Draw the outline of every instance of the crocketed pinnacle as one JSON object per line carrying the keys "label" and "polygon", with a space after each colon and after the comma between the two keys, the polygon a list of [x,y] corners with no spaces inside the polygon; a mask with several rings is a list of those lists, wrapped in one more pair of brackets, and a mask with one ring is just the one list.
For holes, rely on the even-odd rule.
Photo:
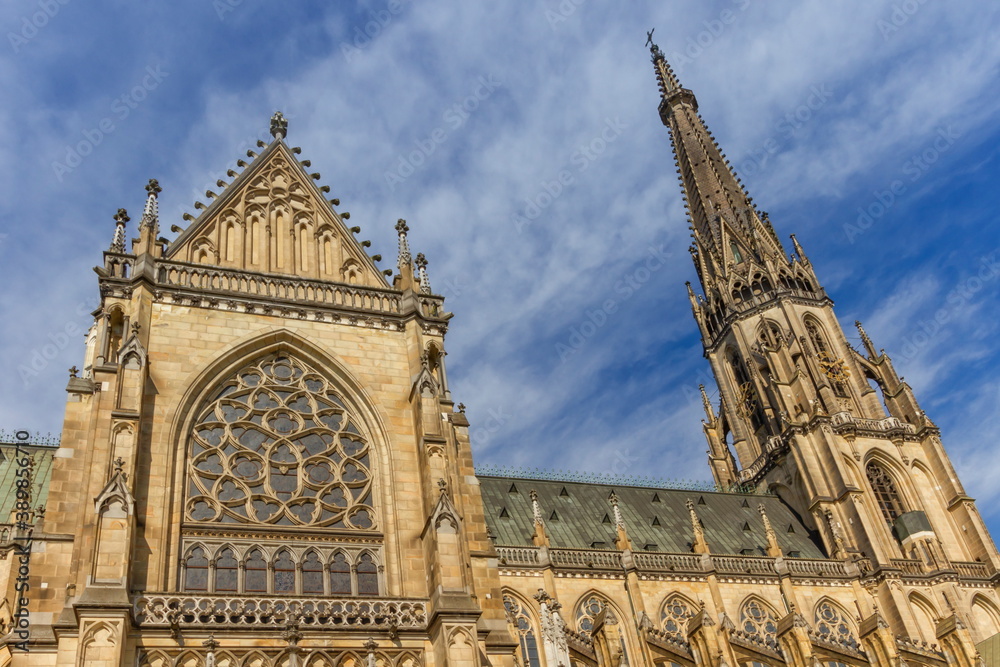
{"label": "crocketed pinnacle", "polygon": [[428,275],[426,268],[427,266],[427,260],[423,253],[418,253],[415,259],[415,264],[418,270],[418,280],[420,288],[420,292],[424,294],[431,294],[431,288]]}
{"label": "crocketed pinnacle", "polygon": [[283,115],[281,111],[277,111],[270,119],[270,134],[277,139],[284,139],[287,134],[287,120]]}
{"label": "crocketed pinnacle", "polygon": [[412,260],[407,235],[409,229],[404,219],[399,219],[395,227],[398,234],[398,259],[397,264],[401,272],[404,268],[410,268],[412,264]]}
{"label": "crocketed pinnacle", "polygon": [[114,218],[116,225],[112,242],[108,251],[121,253],[125,252],[125,230],[126,224],[130,219],[125,208],[119,208]]}
{"label": "crocketed pinnacle", "polygon": [[158,195],[162,190],[156,179],[150,179],[145,188],[147,192],[147,197],[139,227],[141,229],[149,228],[153,230],[154,235],[158,234],[159,225],[158,214]]}

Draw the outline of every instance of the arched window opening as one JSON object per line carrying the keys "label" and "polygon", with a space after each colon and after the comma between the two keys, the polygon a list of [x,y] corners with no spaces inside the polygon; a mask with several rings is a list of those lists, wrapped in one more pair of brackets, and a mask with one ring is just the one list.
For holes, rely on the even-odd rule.
{"label": "arched window opening", "polygon": [[894,480],[883,467],[874,462],[869,462],[866,467],[866,474],[880,508],[887,523],[891,526],[900,515],[907,512],[901,500]]}
{"label": "arched window opening", "polygon": [[303,594],[320,594],[324,593],[323,571],[323,564],[316,552],[310,551],[303,560],[302,565],[302,590]]}
{"label": "arched window opening", "polygon": [[369,443],[356,416],[334,386],[323,376],[291,355],[276,353],[246,366],[225,381],[199,413],[189,441],[187,520],[198,522],[321,527],[340,531],[377,529],[372,483],[372,460]]}
{"label": "arched window opening", "polygon": [[248,556],[244,564],[244,592],[249,593],[267,593],[267,563],[260,550],[254,549]]}
{"label": "arched window opening", "polygon": [[503,601],[508,621],[514,628],[519,641],[524,667],[540,667],[540,663],[536,638],[531,619],[528,613],[516,599],[509,595],[503,595]]}
{"label": "arched window opening", "polygon": [[749,420],[755,434],[759,438],[763,436],[761,432],[766,423],[766,419],[758,392],[744,364],[735,351],[730,350],[727,357],[735,383],[736,403],[736,409],[739,414]]}
{"label": "arched window opening", "polygon": [[[577,613],[577,628],[580,633],[589,637],[593,629],[594,620],[607,606],[606,602],[602,599],[596,596],[590,596],[579,607]],[[617,624],[617,619],[612,610],[608,609],[605,617],[607,622]]]}
{"label": "arched window opening", "polygon": [[858,649],[858,642],[843,610],[828,601],[823,601],[816,608],[814,625],[818,634],[824,637],[833,639],[854,649]]}
{"label": "arched window opening", "polygon": [[846,370],[843,366],[843,362],[836,358],[829,347],[819,325],[808,317],[805,321],[805,327],[810,340],[826,376],[830,379],[835,395],[842,398],[848,396],[847,388],[843,377]]}
{"label": "arched window opening", "polygon": [[195,547],[189,554],[185,562],[185,589],[191,591],[208,591],[208,583],[209,561],[203,548],[199,547]]}
{"label": "arched window opening", "polygon": [[742,629],[749,635],[756,636],[768,643],[774,643],[776,639],[777,629],[775,614],[771,608],[758,600],[752,599],[743,604],[741,611],[741,621]]}
{"label": "arched window opening", "polygon": [[273,568],[273,592],[277,594],[289,594],[295,592],[295,564],[289,552],[283,549],[277,556],[274,561]]}
{"label": "arched window opening", "polygon": [[215,592],[236,592],[238,588],[238,561],[233,550],[229,548],[224,548],[216,558],[215,571]]}
{"label": "arched window opening", "polygon": [[367,596],[377,596],[379,593],[378,569],[370,553],[364,553],[360,557],[356,567],[358,587],[358,595]]}
{"label": "arched window opening", "polygon": [[332,595],[352,595],[351,568],[343,552],[338,552],[333,558],[330,563],[330,591]]}
{"label": "arched window opening", "polygon": [[661,611],[661,624],[662,630],[666,633],[677,637],[681,639],[685,639],[685,631],[687,620],[693,616],[693,612],[688,603],[684,598],[679,595],[675,595],[667,599]]}
{"label": "arched window opening", "polygon": [[743,262],[743,257],[738,245],[734,242],[731,242],[730,246],[735,263],[739,264]]}

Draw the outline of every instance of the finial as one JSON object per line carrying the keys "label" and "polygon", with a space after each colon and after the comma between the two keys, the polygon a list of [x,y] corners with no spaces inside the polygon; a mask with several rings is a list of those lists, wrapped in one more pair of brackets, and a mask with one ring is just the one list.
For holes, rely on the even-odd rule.
{"label": "finial", "polygon": [[790,237],[792,241],[795,252],[799,260],[802,261],[808,262],[808,261],[802,248],[797,239],[795,234],[791,234]]}
{"label": "finial", "polygon": [[219,644],[215,639],[212,633],[208,639],[201,644],[207,649],[206,659],[205,663],[206,667],[216,667],[216,660],[215,651]]}
{"label": "finial", "polygon": [[114,470],[116,474],[122,473],[125,462],[123,458],[119,456],[114,461]]}
{"label": "finial", "polygon": [[655,28],[654,28],[647,32],[647,37],[646,46],[649,47],[654,61],[659,58],[660,59],[664,58],[663,54],[660,48],[652,39]]}
{"label": "finial", "polygon": [[441,494],[446,494],[448,486],[446,481],[443,479],[439,479],[437,483]]}
{"label": "finial", "polygon": [[401,218],[398,221],[395,228],[398,233],[399,246],[398,259],[398,265],[401,271],[405,267],[410,267],[412,261],[407,236],[409,229],[405,220]]}
{"label": "finial", "polygon": [[75,365],[70,368],[69,367],[69,372],[70,378],[77,378],[78,376],[79,370]]}
{"label": "finial", "polygon": [[119,208],[113,219],[115,220],[116,226],[112,242],[109,249],[112,252],[125,252],[125,228],[126,224],[130,219],[125,208]]}
{"label": "finial", "polygon": [[866,332],[859,320],[855,320],[856,329],[858,330],[869,357],[869,359],[873,359],[879,356],[876,352],[873,343]]}
{"label": "finial", "polygon": [[431,294],[431,288],[428,275],[426,269],[427,265],[427,261],[423,253],[418,253],[415,260],[418,271],[418,280],[420,287],[420,292],[426,294]]}
{"label": "finial", "polygon": [[153,197],[158,197],[158,195],[162,190],[158,183],[158,179],[150,179],[145,187],[148,194]]}
{"label": "finial", "polygon": [[270,118],[270,134],[277,139],[284,139],[287,134],[287,120],[279,110]]}
{"label": "finial", "polygon": [[464,403],[459,403],[457,407],[459,412],[460,413],[464,414],[466,411],[466,407]]}

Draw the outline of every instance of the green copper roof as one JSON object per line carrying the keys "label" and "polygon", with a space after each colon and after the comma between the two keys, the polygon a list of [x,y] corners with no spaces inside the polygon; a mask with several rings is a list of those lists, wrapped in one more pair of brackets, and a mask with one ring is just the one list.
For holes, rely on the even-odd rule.
{"label": "green copper roof", "polygon": [[987,667],[1000,667],[1000,634],[997,634],[979,644],[976,647],[983,659],[984,663]]}
{"label": "green copper roof", "polygon": [[766,555],[765,531],[758,507],[762,503],[785,555],[807,558],[825,558],[823,551],[791,509],[779,497],[570,482],[479,476],[487,521],[497,545],[510,546],[532,545],[533,519],[530,491],[535,489],[552,547],[581,549],[600,548],[613,549],[616,532],[609,495],[614,491],[634,549],[678,553],[690,553],[693,536],[686,500],[691,499],[702,523],[710,551],[719,554]]}
{"label": "green copper roof", "polygon": [[[16,488],[17,472],[20,467],[15,457],[16,449],[15,444],[0,443],[0,523],[11,523],[16,501]],[[32,478],[30,508],[46,505],[49,483],[51,476],[53,456],[58,448],[49,446],[22,445],[21,450],[32,458],[34,473]]]}

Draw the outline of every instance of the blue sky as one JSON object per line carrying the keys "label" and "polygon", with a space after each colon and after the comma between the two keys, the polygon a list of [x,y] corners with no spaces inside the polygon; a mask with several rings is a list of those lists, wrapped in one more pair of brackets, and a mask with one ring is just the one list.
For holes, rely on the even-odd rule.
{"label": "blue sky", "polygon": [[[0,427],[59,431],[67,369],[82,360],[82,334],[97,303],[94,267],[111,239],[115,209],[126,206],[138,220],[147,178],[160,179],[162,228],[169,229],[259,139],[267,139],[267,119],[278,108],[289,118],[289,143],[300,146],[380,254],[395,256],[394,220],[407,218],[413,250],[427,253],[432,284],[455,314],[446,345],[453,396],[467,405],[478,462],[708,480],[697,385],[709,377],[683,286],[694,274],[668,135],[658,118],[656,85],[644,42],[650,26],[686,86],[696,91],[704,118],[783,239],[796,232],[847,327],[860,318],[878,347],[886,349],[942,432],[957,469],[995,533],[1000,531],[1000,466],[993,434],[1000,432],[997,328],[1000,294],[1000,238],[994,201],[1000,174],[999,13],[995,3],[852,0],[842,2],[749,0],[601,3],[591,0],[529,0],[517,3],[309,3],[10,0],[0,12],[4,41],[0,63],[0,145],[2,298]],[[649,274],[641,269],[652,256],[666,258]]]}

